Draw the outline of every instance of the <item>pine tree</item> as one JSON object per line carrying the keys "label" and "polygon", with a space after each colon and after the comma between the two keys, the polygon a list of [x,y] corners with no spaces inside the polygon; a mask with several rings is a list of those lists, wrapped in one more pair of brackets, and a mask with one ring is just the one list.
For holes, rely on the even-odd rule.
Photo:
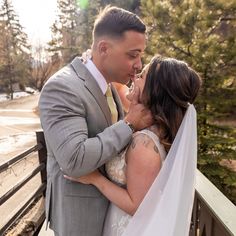
{"label": "pine tree", "polygon": [[52,39],[49,43],[49,50],[55,53],[60,53],[62,57],[63,63],[66,63],[70,61],[78,52],[76,45],[77,31],[77,25],[76,20],[77,22],[78,13],[76,7],[76,1],[74,0],[59,0],[57,1],[58,7],[58,18],[53,24],[51,28],[52,30]]}
{"label": "pine tree", "polygon": [[0,19],[1,29],[0,46],[0,63],[1,61],[0,70],[0,81],[1,85],[5,88],[10,95],[11,99],[13,99],[13,84],[18,83],[23,86],[27,79],[29,79],[30,65],[31,60],[30,53],[30,47],[27,41],[27,36],[24,32],[17,15],[14,10],[11,0],[4,0],[0,9]]}
{"label": "pine tree", "polygon": [[89,48],[91,48],[92,40],[92,33],[93,27],[95,20],[101,9],[102,8],[100,0],[86,0],[87,4],[85,5],[80,4],[84,1],[79,0],[81,1],[77,1],[77,5],[79,8],[79,16],[77,21],[78,25],[78,32],[79,38],[78,36],[77,45],[78,43],[80,53],[84,52],[85,51]]}
{"label": "pine tree", "polygon": [[235,0],[228,0],[227,2],[220,0],[162,0],[158,1],[150,0],[141,0],[142,8],[143,18],[148,27],[149,37],[147,51],[147,61],[155,54],[159,54],[172,57],[186,61],[191,66],[200,73],[203,79],[203,84],[201,92],[196,104],[198,113],[199,135],[199,153],[198,166],[203,173],[222,191],[236,204],[236,175],[223,163],[230,163],[224,159],[232,160],[236,158],[235,152],[236,142],[236,131],[235,127],[228,126],[224,121],[230,119],[235,122],[236,118],[235,107],[236,109],[236,84],[235,80],[236,70],[236,4]]}
{"label": "pine tree", "polygon": [[49,45],[49,51],[59,52],[62,56],[63,64],[67,63],[73,59],[76,55],[80,55],[87,49],[91,47],[92,37],[92,30],[96,15],[97,15],[100,9],[100,1],[98,0],[83,1],[75,0],[58,0],[58,5],[59,13],[58,18],[55,22],[52,27],[52,31],[53,37]]}

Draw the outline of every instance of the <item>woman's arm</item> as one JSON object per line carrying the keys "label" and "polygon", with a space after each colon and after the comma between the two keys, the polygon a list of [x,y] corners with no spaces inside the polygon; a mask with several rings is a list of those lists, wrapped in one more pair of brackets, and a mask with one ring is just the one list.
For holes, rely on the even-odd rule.
{"label": "woman's arm", "polygon": [[157,149],[153,141],[147,135],[139,133],[134,137],[130,146],[126,154],[127,164],[127,189],[124,189],[118,186],[96,171],[88,175],[76,179],[68,177],[73,180],[86,184],[92,184],[96,186],[108,199],[120,208],[132,216],[134,214],[160,170],[161,166],[161,159]]}
{"label": "woman's arm", "polygon": [[143,134],[139,134],[134,137],[130,146],[126,154],[127,164],[127,170],[126,174],[127,178],[127,188],[125,189],[119,187],[108,180],[104,177],[97,181],[95,185],[107,198],[120,208],[132,216],[136,211],[147,192],[160,170],[161,166],[161,159],[159,155],[158,151],[153,141],[147,135]]}
{"label": "woman's arm", "polygon": [[129,193],[131,202],[129,212],[132,216],[134,214],[154,181],[158,174],[161,168],[162,163],[160,155],[157,148],[152,139],[148,136],[144,134],[139,133],[133,140],[129,149],[127,152],[127,174],[126,172],[127,180],[127,192]]}

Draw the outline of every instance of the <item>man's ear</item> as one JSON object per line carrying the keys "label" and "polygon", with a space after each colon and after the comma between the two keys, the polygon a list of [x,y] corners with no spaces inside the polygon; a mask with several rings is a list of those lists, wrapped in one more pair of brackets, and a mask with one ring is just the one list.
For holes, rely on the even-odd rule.
{"label": "man's ear", "polygon": [[101,40],[98,44],[99,55],[100,54],[101,56],[105,56],[109,53],[108,52],[110,46],[109,42],[105,40]]}

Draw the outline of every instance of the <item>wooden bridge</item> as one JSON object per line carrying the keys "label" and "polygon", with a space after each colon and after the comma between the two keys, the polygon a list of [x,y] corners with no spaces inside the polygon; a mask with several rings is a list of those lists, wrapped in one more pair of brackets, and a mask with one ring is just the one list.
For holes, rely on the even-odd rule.
{"label": "wooden bridge", "polygon": [[[34,163],[33,168],[23,177],[18,179],[13,186],[8,186],[8,188],[0,197],[0,219],[2,218],[4,222],[0,222],[0,235],[17,235],[21,234],[32,235],[43,235],[41,236],[51,235],[45,228],[43,225],[45,219],[44,202],[47,181],[46,176],[46,147],[43,132],[36,132],[36,141],[35,145],[22,153],[12,158],[6,162],[0,165],[0,172],[1,176],[8,171],[14,166],[30,157],[31,158],[29,162]],[[192,216],[192,221],[190,229],[189,236],[236,236],[236,206],[225,197],[201,172],[197,171],[197,182],[195,194],[195,198]],[[19,202],[16,209],[10,214],[10,210],[7,204],[15,197],[15,201],[19,198]],[[34,181],[34,190],[27,193],[25,189],[26,185],[33,181],[37,176],[39,181]],[[21,190],[27,196],[22,200],[18,195],[22,196]]]}

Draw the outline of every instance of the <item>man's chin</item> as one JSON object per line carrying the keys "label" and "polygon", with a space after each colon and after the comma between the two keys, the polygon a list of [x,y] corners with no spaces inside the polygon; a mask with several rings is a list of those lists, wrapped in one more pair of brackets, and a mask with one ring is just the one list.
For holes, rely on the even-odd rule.
{"label": "man's chin", "polygon": [[130,86],[132,83],[133,76],[132,79],[129,75],[129,77],[117,78],[114,82],[125,85],[128,87],[130,87]]}

